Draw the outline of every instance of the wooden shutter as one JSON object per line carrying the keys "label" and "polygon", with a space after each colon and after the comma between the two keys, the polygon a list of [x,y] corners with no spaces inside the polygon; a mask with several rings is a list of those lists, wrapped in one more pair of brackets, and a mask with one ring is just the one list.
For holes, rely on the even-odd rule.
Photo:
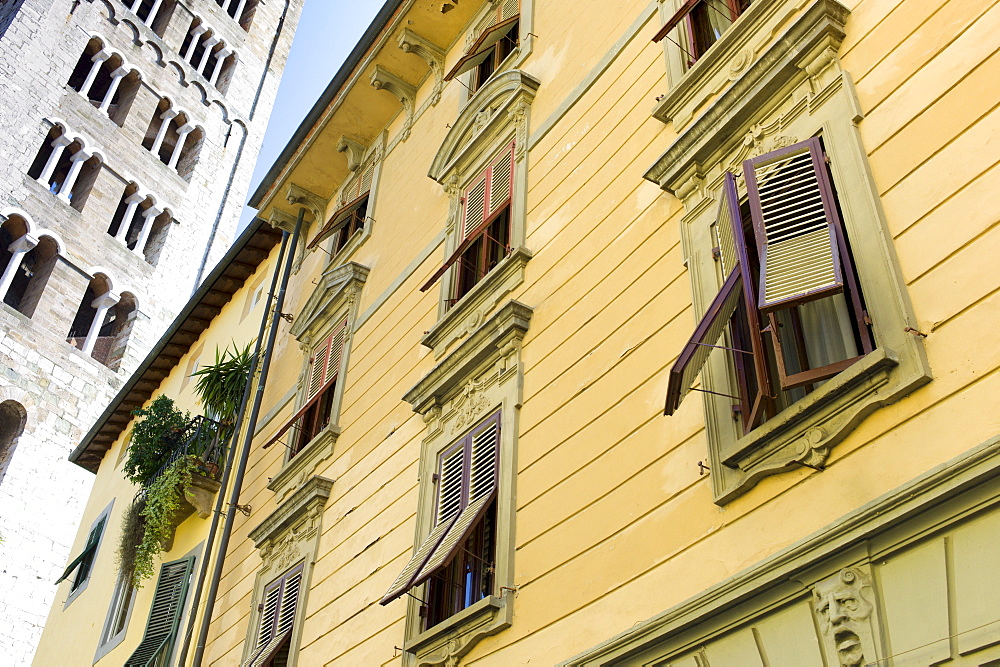
{"label": "wooden shutter", "polygon": [[520,0],[504,0],[498,8],[495,18],[482,31],[466,53],[446,75],[444,81],[450,81],[455,77],[477,66],[491,54],[491,49],[499,42],[507,36],[519,20],[520,6]]}
{"label": "wooden shutter", "polygon": [[489,177],[488,200],[486,207],[486,217],[491,218],[511,203],[513,192],[513,172],[514,146],[513,141],[494,161],[489,168]]}
{"label": "wooden shutter", "polygon": [[248,659],[243,663],[243,667],[259,667],[267,663],[291,637],[300,594],[304,566],[299,565],[265,588],[254,647]]}
{"label": "wooden shutter", "polygon": [[367,205],[370,192],[365,191],[361,196],[350,201],[335,212],[324,226],[308,244],[307,249],[313,248],[318,244],[327,238],[338,232],[345,226],[349,224],[353,217],[359,210]]}
{"label": "wooden shutter", "polygon": [[[437,483],[438,487],[435,514],[435,526],[418,548],[382,599],[381,604],[385,605],[423,582],[442,566],[446,565],[461,546],[496,496],[499,455],[499,442],[501,413],[497,412],[457,443],[442,454]],[[456,493],[460,499],[455,502]]]}
{"label": "wooden shutter", "polygon": [[190,557],[185,559],[164,564],[161,567],[143,639],[123,667],[148,667],[155,664],[170,664],[170,656],[182,613],[194,559]]}
{"label": "wooden shutter", "polygon": [[695,7],[701,0],[686,0],[680,8],[660,29],[654,36],[652,40],[656,44],[666,37],[669,32],[675,28]]}
{"label": "wooden shutter", "polygon": [[327,362],[333,337],[332,333],[318,345],[314,349],[311,362],[310,377],[308,396],[311,397],[315,395],[324,384],[327,368]]}
{"label": "wooden shutter", "polygon": [[107,518],[105,515],[91,530],[84,548],[82,552],[67,565],[59,579],[54,583],[58,584],[67,578],[75,569],[80,568],[80,572],[73,582],[73,589],[77,587],[88,577]]}
{"label": "wooden shutter", "polygon": [[488,177],[488,169],[466,190],[463,203],[463,229],[465,238],[469,236],[482,225],[486,218],[486,200]]}
{"label": "wooden shutter", "polygon": [[840,221],[819,138],[812,138],[744,162],[744,171],[760,260],[760,280],[758,307],[764,313],[827,296],[842,291],[844,287],[841,269],[837,233]]}

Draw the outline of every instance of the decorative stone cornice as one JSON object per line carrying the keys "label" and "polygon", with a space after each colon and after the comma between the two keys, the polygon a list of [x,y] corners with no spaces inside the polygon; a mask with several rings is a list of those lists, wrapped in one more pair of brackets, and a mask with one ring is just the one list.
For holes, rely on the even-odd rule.
{"label": "decorative stone cornice", "polygon": [[401,134],[402,140],[408,138],[414,120],[416,88],[380,65],[376,65],[370,81],[372,86],[377,90],[383,90],[397,97],[401,102],[405,115],[404,127]]}
{"label": "decorative stone cornice", "polygon": [[256,548],[260,548],[277,537],[305,513],[314,510],[316,506],[324,507],[329,496],[334,481],[320,476],[313,476],[262,522],[249,532],[249,536],[254,542]]}
{"label": "decorative stone cornice", "polygon": [[272,209],[268,219],[269,224],[276,229],[281,229],[290,233],[293,231],[296,223],[296,217],[278,209]]}
{"label": "decorative stone cornice", "polygon": [[541,82],[521,70],[510,70],[493,77],[479,89],[461,112],[447,135],[433,161],[428,176],[444,185],[459,165],[469,161],[478,148],[495,150],[498,141],[512,132],[518,138],[519,152],[526,148],[526,132],[529,109]]}
{"label": "decorative stone cornice", "polygon": [[324,272],[290,329],[290,333],[297,338],[312,334],[342,307],[345,299],[351,306],[356,302],[357,294],[366,280],[370,269],[355,262],[348,262]]}
{"label": "decorative stone cornice", "polygon": [[430,103],[432,107],[440,101],[443,88],[444,64],[444,50],[405,27],[398,38],[398,45],[403,52],[416,55],[423,59],[428,65],[434,78],[434,86],[432,90]]}
{"label": "decorative stone cornice", "polygon": [[[793,87],[820,74],[837,61],[836,52],[845,36],[844,25],[850,12],[836,0],[815,0],[801,16],[723,92],[718,96],[704,112],[681,131],[675,141],[644,175],[646,179],[657,183],[668,192],[675,193],[680,184],[679,177],[689,171],[693,163],[711,164],[712,157],[731,136],[744,134],[742,128],[751,124],[754,115],[780,90]],[[677,115],[691,112],[687,108],[695,103],[690,89],[704,78],[693,68],[654,110],[654,116],[664,122],[669,122]],[[751,10],[759,4],[762,8],[781,3],[753,3]]]}
{"label": "decorative stone cornice", "polygon": [[357,170],[362,165],[365,154],[367,150],[367,146],[358,139],[347,135],[342,135],[339,140],[336,148],[338,152],[345,153],[348,161],[348,169],[353,172]]}
{"label": "decorative stone cornice", "polygon": [[413,410],[422,414],[442,402],[454,385],[455,379],[468,377],[475,368],[493,356],[502,355],[514,347],[518,347],[528,328],[533,310],[525,304],[512,300],[506,303],[488,320],[466,338],[454,351],[449,354],[404,395],[404,399],[413,406]]}

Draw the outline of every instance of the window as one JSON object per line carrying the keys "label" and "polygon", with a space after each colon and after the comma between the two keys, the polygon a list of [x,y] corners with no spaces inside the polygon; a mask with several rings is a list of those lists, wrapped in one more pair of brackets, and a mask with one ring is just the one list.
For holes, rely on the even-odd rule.
{"label": "window", "polygon": [[518,0],[502,0],[487,16],[485,24],[481,25],[478,36],[466,53],[445,77],[445,81],[449,81],[456,76],[469,71],[473,71],[469,88],[474,93],[500,68],[502,64],[517,48],[519,44],[520,14],[520,4]]}
{"label": "window", "polygon": [[729,333],[721,347],[726,350],[735,373],[736,398],[733,408],[746,434],[873,350],[874,342],[840,215],[839,208],[820,138],[814,138],[743,162],[748,203],[739,206],[736,174],[726,172],[715,226],[716,256],[727,279],[671,371],[665,414],[672,414],[724,334]]}
{"label": "window", "polygon": [[339,198],[341,204],[324,226],[308,244],[306,248],[310,250],[326,239],[332,239],[329,251],[331,258],[335,258],[357,234],[366,232],[366,225],[370,219],[369,213],[372,185],[376,167],[374,159],[370,164],[363,168],[348,182],[344,186]]}
{"label": "window", "polygon": [[487,419],[439,456],[434,476],[435,494],[434,522],[431,530],[381,601],[384,605],[427,581],[425,629],[430,628],[485,598],[496,594],[493,575],[496,564],[496,501],[501,419],[499,411]]}
{"label": "window", "polygon": [[514,144],[510,143],[487,167],[482,173],[474,178],[462,197],[461,227],[463,240],[445,263],[420,290],[426,292],[453,265],[458,265],[452,296],[447,303],[449,307],[455,304],[500,263],[510,252],[511,228],[511,206],[514,184],[514,172],[512,168],[514,156]]}
{"label": "window", "polygon": [[300,564],[270,584],[264,589],[261,602],[258,608],[258,616],[252,651],[248,659],[243,662],[243,667],[283,667],[287,664],[303,578],[303,565]]}
{"label": "window", "polygon": [[4,303],[27,317],[32,317],[55,265],[59,252],[59,242],[46,231],[32,230],[33,225],[25,215],[9,213],[7,220],[0,225],[0,294]]}
{"label": "window", "polygon": [[680,9],[667,21],[654,38],[653,42],[658,42],[668,36],[670,32],[683,23],[686,29],[686,40],[682,34],[672,40],[687,52],[688,58],[688,66],[693,65],[696,60],[708,50],[750,5],[753,0],[685,0]]}
{"label": "window", "polygon": [[28,171],[28,175],[77,211],[82,211],[100,170],[103,159],[101,154],[88,146],[86,141],[78,135],[71,135],[62,124],[55,124],[48,134]]}
{"label": "window", "polygon": [[2,483],[14,455],[20,437],[23,432],[27,418],[27,412],[23,405],[17,401],[8,399],[0,403],[0,483]]}
{"label": "window", "polygon": [[83,549],[67,566],[60,577],[55,583],[58,584],[65,580],[70,579],[70,590],[66,601],[66,605],[70,604],[85,588],[91,576],[95,559],[101,543],[106,525],[113,505],[109,504],[107,508],[97,517],[92,525]]}
{"label": "window", "polygon": [[190,181],[204,138],[204,132],[201,127],[193,124],[188,113],[173,107],[168,99],[164,98],[159,103],[148,126],[142,145],[170,169],[175,170],[181,178]]}
{"label": "window", "polygon": [[103,47],[101,40],[95,37],[91,39],[74,68],[67,83],[72,88],[89,100],[91,104],[107,114],[117,125],[122,126],[140,85],[141,77],[138,71],[128,66],[123,55]]}
{"label": "window", "polygon": [[86,290],[67,336],[67,342],[112,370],[116,370],[124,354],[138,308],[135,297],[131,293],[125,292],[118,294],[112,291],[110,278],[102,274],[97,274],[91,281]]}
{"label": "window", "polygon": [[912,311],[857,124],[863,119],[852,81],[836,56],[848,12],[842,6],[814,0],[794,13],[791,0],[752,3],[740,18],[742,29],[726,32],[695,67],[676,79],[653,113],[657,119],[673,124],[677,137],[644,176],[684,201],[681,235],[698,324],[670,372],[666,411],[675,412],[683,395],[693,389],[701,392],[714,501],[722,505],[751,489],[764,477],[804,467],[822,470],[832,451],[867,415],[915,390],[932,379]]}
{"label": "window", "polygon": [[163,246],[172,216],[171,212],[160,204],[155,196],[141,191],[138,185],[130,182],[124,190],[107,232],[110,236],[150,264],[155,266]]}
{"label": "window", "polygon": [[126,0],[125,5],[147,26],[158,36],[162,38],[164,34],[177,3],[173,0]]}
{"label": "window", "polygon": [[150,665],[168,665],[172,655],[185,602],[195,558],[191,556],[180,560],[166,563],[161,566],[143,638],[128,660],[124,663],[124,667],[146,667]]}
{"label": "window", "polygon": [[100,638],[96,660],[104,655],[116,646],[124,639],[135,598],[137,590],[128,578],[119,575],[115,588],[102,633]]}

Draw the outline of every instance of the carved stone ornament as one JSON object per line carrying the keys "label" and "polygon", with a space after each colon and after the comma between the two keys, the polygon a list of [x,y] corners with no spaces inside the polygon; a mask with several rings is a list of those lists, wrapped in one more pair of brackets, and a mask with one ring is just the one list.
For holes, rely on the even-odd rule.
{"label": "carved stone ornament", "polygon": [[875,600],[870,577],[858,568],[847,568],[816,584],[813,589],[813,610],[825,641],[824,647],[828,660],[828,664],[843,667],[862,667],[868,664],[876,664],[878,660],[875,641],[876,633],[872,623]]}
{"label": "carved stone ornament", "polygon": [[315,219],[321,218],[326,208],[326,200],[314,193],[291,182],[288,187],[286,195],[286,199],[290,204],[305,207],[310,211]]}
{"label": "carved stone ornament", "polygon": [[732,82],[739,78],[742,73],[747,69],[753,60],[754,54],[751,49],[745,49],[737,53],[730,63],[729,72],[729,78]]}
{"label": "carved stone ornament", "polygon": [[399,36],[398,44],[403,53],[411,53],[420,57],[427,63],[434,78],[434,84],[430,99],[430,105],[434,106],[440,101],[444,83],[444,50],[428,40],[405,27]]}
{"label": "carved stone ornament", "polygon": [[338,152],[345,153],[347,158],[348,165],[348,169],[353,172],[357,170],[362,164],[367,148],[359,139],[345,135],[342,135],[339,140],[336,148]]}
{"label": "carved stone ornament", "polygon": [[383,90],[397,97],[400,101],[405,115],[404,126],[399,138],[404,141],[408,138],[414,121],[416,88],[380,65],[376,65],[370,81],[372,86],[377,90]]}
{"label": "carved stone ornament", "polygon": [[450,426],[452,435],[456,436],[468,426],[472,424],[490,408],[491,404],[484,392],[485,387],[496,377],[495,375],[478,381],[470,381],[463,389],[461,394],[454,400],[452,407],[454,411]]}

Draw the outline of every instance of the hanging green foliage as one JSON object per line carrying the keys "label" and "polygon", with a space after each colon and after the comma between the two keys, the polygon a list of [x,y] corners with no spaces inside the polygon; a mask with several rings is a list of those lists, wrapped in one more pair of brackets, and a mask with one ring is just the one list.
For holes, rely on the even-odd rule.
{"label": "hanging green foliage", "polygon": [[177,409],[173,400],[162,395],[152,401],[148,407],[134,410],[131,414],[142,419],[135,422],[123,470],[125,477],[140,486],[145,486],[167,461],[172,453],[171,435],[183,431],[190,418],[188,414]]}
{"label": "hanging green foliage", "polygon": [[208,414],[223,423],[231,423],[238,413],[254,357],[251,351],[252,343],[248,343],[241,351],[234,342],[232,348],[221,351],[216,348],[214,365],[206,366],[193,373],[191,377],[197,378],[196,391]]}
{"label": "hanging green foliage", "polygon": [[145,493],[145,501],[140,513],[144,524],[141,539],[134,548],[132,559],[132,582],[138,589],[143,581],[153,575],[155,559],[172,538],[176,519],[181,511],[184,489],[189,484],[197,466],[195,456],[180,456],[164,470],[164,472],[151,483]]}
{"label": "hanging green foliage", "polygon": [[117,564],[120,575],[123,580],[133,580],[135,569],[135,557],[138,547],[142,542],[145,531],[145,518],[142,513],[146,505],[145,496],[140,493],[124,512],[122,519],[122,525],[117,554]]}

